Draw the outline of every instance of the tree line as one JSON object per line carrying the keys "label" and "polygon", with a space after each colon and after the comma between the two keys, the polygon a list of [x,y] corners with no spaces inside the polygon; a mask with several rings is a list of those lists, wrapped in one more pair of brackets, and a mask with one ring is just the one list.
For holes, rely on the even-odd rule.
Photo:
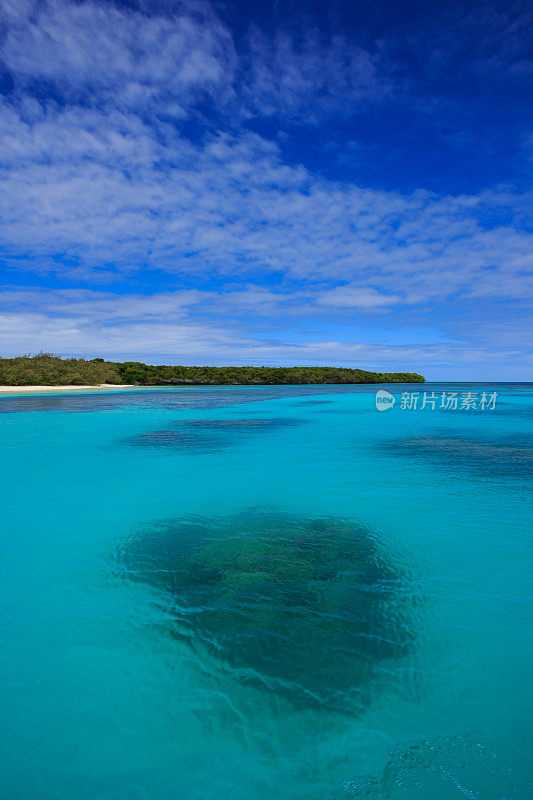
{"label": "tree line", "polygon": [[135,361],[119,362],[106,361],[102,358],[87,359],[81,358],[63,358],[46,353],[40,353],[32,356],[28,355],[11,358],[0,358],[0,385],[20,386],[27,385],[70,385],[133,384],[147,386],[198,385],[269,385],[320,384],[368,384],[388,382],[424,383],[424,377],[415,373],[402,372],[388,373],[374,372],[358,369],[330,367],[295,367],[233,366],[229,367],[150,365]]}

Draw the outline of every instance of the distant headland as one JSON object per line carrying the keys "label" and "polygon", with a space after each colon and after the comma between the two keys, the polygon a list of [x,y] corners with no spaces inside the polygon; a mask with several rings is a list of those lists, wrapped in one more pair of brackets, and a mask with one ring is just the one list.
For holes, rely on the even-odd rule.
{"label": "distant headland", "polygon": [[108,385],[117,387],[131,385],[150,386],[215,385],[276,385],[321,384],[421,383],[426,380],[420,374],[403,372],[385,373],[338,367],[327,367],[197,366],[150,365],[134,361],[118,362],[106,361],[102,358],[63,358],[45,352],[32,356],[22,356],[11,358],[0,358],[0,386],[82,386],[86,387]]}

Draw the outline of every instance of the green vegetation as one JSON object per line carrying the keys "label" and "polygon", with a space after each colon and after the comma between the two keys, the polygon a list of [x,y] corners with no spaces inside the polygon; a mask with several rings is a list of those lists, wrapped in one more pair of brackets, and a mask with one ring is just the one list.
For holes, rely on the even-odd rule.
{"label": "green vegetation", "polygon": [[115,383],[120,384],[125,382],[118,373],[115,364],[100,359],[88,360],[73,358],[64,359],[50,354],[41,353],[34,356],[24,356],[13,358],[0,358],[0,385],[20,386],[27,385],[96,385],[106,383]]}
{"label": "green vegetation", "polygon": [[424,382],[423,376],[413,373],[381,373],[355,369],[328,367],[256,367],[250,366],[212,367],[149,365],[139,362],[109,362],[99,358],[89,360],[73,358],[64,359],[50,354],[41,353],[34,356],[22,356],[14,358],[0,358],[0,385],[20,386],[25,385],[89,385],[106,384],[171,385],[280,385],[303,384],[369,384],[387,382]]}

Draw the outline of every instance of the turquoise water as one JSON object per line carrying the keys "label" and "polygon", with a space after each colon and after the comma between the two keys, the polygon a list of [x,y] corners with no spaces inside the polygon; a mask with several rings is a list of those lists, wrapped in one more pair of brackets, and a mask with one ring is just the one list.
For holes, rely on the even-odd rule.
{"label": "turquoise water", "polygon": [[2,656],[0,664],[3,716],[2,795],[11,799],[227,798],[231,800],[360,798],[520,800],[530,797],[533,695],[531,676],[532,587],[531,488],[533,457],[533,385],[457,386],[427,384],[423,391],[498,391],[495,410],[401,410],[400,393],[421,387],[393,387],[397,405],[382,414],[375,411],[375,387],[181,388],[0,398],[2,517]]}

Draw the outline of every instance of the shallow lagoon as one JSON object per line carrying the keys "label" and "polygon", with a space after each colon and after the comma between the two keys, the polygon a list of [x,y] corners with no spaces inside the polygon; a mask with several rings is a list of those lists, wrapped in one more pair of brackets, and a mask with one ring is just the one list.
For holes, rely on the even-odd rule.
{"label": "shallow lagoon", "polygon": [[[3,500],[1,669],[5,739],[2,770],[6,797],[50,800],[69,798],[247,798],[410,798],[530,798],[532,590],[531,453],[533,386],[500,384],[495,411],[374,410],[374,387],[222,387],[0,398]],[[426,386],[416,390],[480,390],[488,387]],[[205,579],[191,588],[196,573]]]}

